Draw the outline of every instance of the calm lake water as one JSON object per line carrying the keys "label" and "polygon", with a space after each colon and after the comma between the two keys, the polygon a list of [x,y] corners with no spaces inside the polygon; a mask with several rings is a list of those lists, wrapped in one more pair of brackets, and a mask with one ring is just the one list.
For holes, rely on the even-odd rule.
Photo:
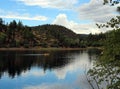
{"label": "calm lake water", "polygon": [[84,71],[90,68],[91,67],[93,62],[96,58],[99,52],[95,50],[69,50],[65,50],[59,51],[61,50],[57,51],[0,51],[0,89],[91,89],[85,77]]}

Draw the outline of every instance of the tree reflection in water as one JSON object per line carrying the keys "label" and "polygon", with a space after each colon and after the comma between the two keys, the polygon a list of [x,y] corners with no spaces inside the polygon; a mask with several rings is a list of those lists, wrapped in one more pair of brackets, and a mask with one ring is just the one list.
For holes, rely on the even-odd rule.
{"label": "tree reflection in water", "polygon": [[[67,55],[70,55],[70,51],[56,51],[58,52],[54,51],[48,51],[47,53],[51,54],[49,55],[40,55],[38,54],[43,54],[47,52],[45,51],[0,51],[0,76],[1,78],[4,73],[8,73],[9,75],[9,77],[14,78],[17,74],[17,76],[22,75],[20,74],[24,71],[30,70],[32,68],[30,67],[36,66],[41,68],[45,71],[44,72],[48,69],[51,70],[57,68],[64,67],[64,66],[72,61],[72,58]],[[28,54],[33,54],[31,55]],[[36,55],[37,53],[37,57]]]}

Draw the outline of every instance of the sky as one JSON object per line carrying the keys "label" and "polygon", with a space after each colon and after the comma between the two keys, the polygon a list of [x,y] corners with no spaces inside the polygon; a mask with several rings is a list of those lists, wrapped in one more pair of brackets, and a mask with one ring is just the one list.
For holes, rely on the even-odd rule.
{"label": "sky", "polygon": [[105,32],[109,29],[98,29],[96,25],[94,24],[98,23],[100,24],[108,21],[113,17],[115,17],[117,13],[115,12],[116,10],[116,6],[103,5],[103,0],[0,0],[0,18],[1,18],[7,23],[8,23],[13,20],[20,21],[22,21],[24,25],[32,26],[36,26],[46,24],[56,24],[64,26],[70,29],[76,33],[81,34],[97,33],[104,32]]}

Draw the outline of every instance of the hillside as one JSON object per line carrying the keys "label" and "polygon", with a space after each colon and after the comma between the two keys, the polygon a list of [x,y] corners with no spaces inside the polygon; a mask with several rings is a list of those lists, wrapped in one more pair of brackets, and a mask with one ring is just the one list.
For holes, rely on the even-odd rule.
{"label": "hillside", "polygon": [[9,25],[6,25],[2,23],[0,25],[0,47],[33,47],[37,46],[42,47],[78,47],[79,43],[79,39],[76,33],[75,33],[69,29],[66,28],[62,26],[56,25],[49,25],[49,24],[38,26],[31,27],[25,26],[21,23],[23,22],[19,22],[17,23],[14,19],[12,23],[11,21]]}
{"label": "hillside", "polygon": [[83,34],[77,34],[72,31],[72,30],[62,26],[58,25],[52,25],[48,24],[44,25],[34,26],[35,27],[24,26],[21,21],[17,22],[14,20],[8,24],[7,25],[3,23],[2,19],[0,19],[0,47],[6,47],[10,48],[13,47],[23,47],[27,48],[32,47],[50,47],[69,47],[73,48],[78,47],[84,48],[83,47],[95,46],[94,47],[102,46],[104,41],[106,37],[105,34],[101,33],[102,34],[87,34],[89,35]]}
{"label": "hillside", "polygon": [[49,47],[73,47],[77,45],[75,44],[79,44],[79,40],[77,34],[72,31],[71,30],[66,28],[62,26],[56,25],[42,25],[40,26],[32,27],[33,34],[35,35],[35,40],[38,44],[39,43],[40,46],[47,45]]}

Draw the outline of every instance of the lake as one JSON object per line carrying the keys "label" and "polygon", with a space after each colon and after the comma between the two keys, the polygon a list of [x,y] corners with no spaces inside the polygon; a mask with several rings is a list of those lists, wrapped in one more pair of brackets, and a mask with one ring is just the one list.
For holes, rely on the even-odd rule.
{"label": "lake", "polygon": [[91,88],[87,81],[86,82],[85,71],[87,70],[91,67],[94,61],[97,57],[99,53],[98,51],[94,50],[49,50],[47,51],[0,51],[0,89],[91,89]]}

